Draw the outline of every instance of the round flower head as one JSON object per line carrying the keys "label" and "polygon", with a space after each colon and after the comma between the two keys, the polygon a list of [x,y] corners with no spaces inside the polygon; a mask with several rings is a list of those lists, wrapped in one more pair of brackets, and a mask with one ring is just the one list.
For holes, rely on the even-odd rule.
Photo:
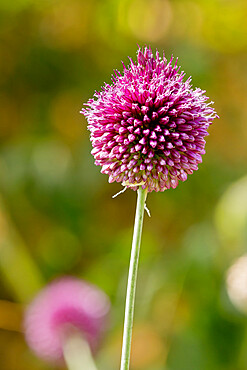
{"label": "round flower head", "polygon": [[130,66],[124,68],[123,75],[116,70],[112,85],[106,84],[101,91],[94,94],[95,99],[90,99],[81,113],[87,118],[93,147],[92,153],[95,159],[95,164],[102,166],[101,172],[109,175],[109,182],[121,182],[124,186],[131,187],[135,190],[141,185],[149,191],[163,191],[171,187],[176,188],[179,180],[183,181],[187,180],[187,175],[198,169],[198,164],[201,163],[205,145],[204,137],[208,135],[207,129],[217,115],[212,107],[206,102],[208,98],[201,89],[197,88],[193,90],[190,84],[191,78],[183,82],[184,74],[177,65],[177,60],[173,66],[173,56],[168,63],[165,57],[160,57],[158,51],[154,57],[151,48],[138,49],[137,62],[130,61]]}
{"label": "round flower head", "polygon": [[30,347],[39,357],[49,361],[55,361],[60,362],[63,358],[63,340],[69,327],[74,327],[80,332],[88,342],[92,350],[95,350],[99,342],[102,333],[105,329],[110,306],[109,301],[105,294],[94,286],[75,278],[65,277],[55,281],[46,287],[40,292],[29,306],[26,311],[24,323],[24,329],[27,342]]}

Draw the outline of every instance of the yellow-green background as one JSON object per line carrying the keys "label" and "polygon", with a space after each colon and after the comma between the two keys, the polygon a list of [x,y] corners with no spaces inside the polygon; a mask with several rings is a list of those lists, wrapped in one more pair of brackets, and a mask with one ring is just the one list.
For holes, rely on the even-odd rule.
{"label": "yellow-green background", "polygon": [[188,76],[192,75],[194,85],[206,90],[221,118],[211,126],[206,148],[207,152],[199,169],[175,190],[149,194],[147,203],[153,217],[145,218],[137,294],[132,363],[132,370],[247,370],[247,332],[246,317],[235,308],[228,298],[225,285],[225,275],[228,268],[246,249],[247,182],[242,186],[226,190],[246,174],[247,164],[247,0],[43,0],[1,0],[0,7],[0,370],[54,370],[29,352],[23,337],[21,323],[23,309],[40,287],[60,275],[71,274],[88,280],[98,285],[110,296],[112,304],[111,325],[97,359],[98,367],[103,370],[117,369],[119,363],[126,279],[135,205],[135,193],[130,190],[113,200],[110,196],[122,189],[119,184],[108,184],[107,179],[94,164],[90,154],[91,146],[85,120],[79,113],[83,103],[110,78],[114,68],[121,69],[121,60],[128,65],[128,56],[135,58],[137,45],[150,44],[152,48],[179,57],[179,64]]}

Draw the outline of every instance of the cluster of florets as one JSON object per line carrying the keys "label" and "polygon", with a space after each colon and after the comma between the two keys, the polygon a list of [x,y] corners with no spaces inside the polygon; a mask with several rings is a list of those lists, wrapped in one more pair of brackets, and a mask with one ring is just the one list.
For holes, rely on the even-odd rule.
{"label": "cluster of florets", "polygon": [[205,145],[204,137],[208,135],[207,129],[217,115],[204,94],[205,92],[198,88],[193,91],[190,78],[183,82],[185,73],[180,71],[176,61],[173,66],[173,58],[168,62],[163,54],[162,59],[157,51],[154,58],[151,48],[138,49],[137,62],[130,60],[130,64],[122,74],[116,70],[112,85],[106,84],[101,91],[94,94],[95,99],[90,99],[82,111],[88,121],[88,127],[91,133],[92,153],[95,159],[95,164],[102,166],[101,172],[109,175],[109,182],[117,181],[135,190],[141,185],[149,191],[163,191],[171,187],[176,188],[179,180],[183,181],[187,180],[187,175],[198,169],[198,164],[201,163]]}

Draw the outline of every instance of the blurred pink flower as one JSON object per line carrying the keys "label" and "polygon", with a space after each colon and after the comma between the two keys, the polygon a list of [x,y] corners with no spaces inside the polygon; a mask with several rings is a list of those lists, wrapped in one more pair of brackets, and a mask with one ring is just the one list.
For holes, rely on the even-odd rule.
{"label": "blurred pink flower", "polygon": [[30,347],[35,353],[39,357],[49,361],[59,361],[63,359],[63,340],[69,327],[74,327],[80,332],[88,342],[93,352],[97,348],[102,334],[106,327],[110,307],[110,303],[107,296],[95,286],[81,280],[71,277],[63,277],[46,286],[35,298],[27,308],[24,321],[24,326],[26,341]]}

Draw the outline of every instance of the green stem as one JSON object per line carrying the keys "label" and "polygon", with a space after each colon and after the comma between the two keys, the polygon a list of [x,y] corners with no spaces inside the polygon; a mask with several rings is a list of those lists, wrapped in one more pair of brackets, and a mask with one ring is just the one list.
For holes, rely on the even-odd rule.
{"label": "green stem", "polygon": [[86,339],[83,338],[80,334],[75,331],[74,333],[69,333],[63,341],[63,351],[64,359],[66,363],[68,370],[97,370],[96,366],[93,359],[89,345]]}
{"label": "green stem", "polygon": [[145,189],[143,190],[140,186],[137,192],[137,205],[136,209],[134,229],[131,254],[129,270],[127,289],[125,311],[124,327],[123,338],[122,350],[121,365],[121,370],[129,370],[130,356],[131,346],[132,332],[134,311],[135,297],[136,286],[138,266],[139,255],[141,239],[144,213],[144,208],[147,195],[147,190]]}

